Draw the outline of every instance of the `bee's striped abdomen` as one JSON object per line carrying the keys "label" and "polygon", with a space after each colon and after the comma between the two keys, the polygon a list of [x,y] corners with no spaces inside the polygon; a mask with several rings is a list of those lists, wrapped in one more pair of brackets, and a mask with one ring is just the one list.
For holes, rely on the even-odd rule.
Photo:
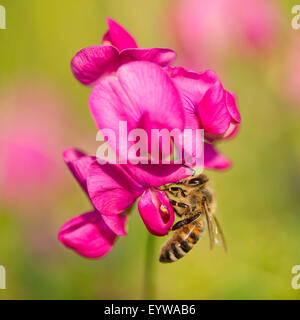
{"label": "bee's striped abdomen", "polygon": [[194,221],[193,223],[184,226],[176,231],[172,237],[168,240],[162,249],[160,257],[160,262],[165,263],[171,263],[176,261],[180,259],[185,256],[187,252],[189,252],[202,236],[204,231],[204,225],[203,221]]}

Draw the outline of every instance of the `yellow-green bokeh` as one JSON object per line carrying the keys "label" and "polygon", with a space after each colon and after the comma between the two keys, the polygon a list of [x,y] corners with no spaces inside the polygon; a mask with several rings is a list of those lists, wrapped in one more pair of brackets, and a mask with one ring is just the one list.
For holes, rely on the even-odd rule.
{"label": "yellow-green bokeh", "polygon": [[[275,88],[277,70],[284,61],[275,57],[275,66],[271,67],[255,60],[237,60],[228,64],[225,87],[237,93],[243,121],[240,133],[235,140],[224,142],[219,148],[234,162],[233,168],[226,172],[209,172],[218,200],[218,215],[227,238],[229,249],[227,255],[220,249],[210,252],[206,237],[184,260],[172,265],[155,265],[157,273],[157,299],[300,299],[300,292],[291,288],[291,268],[300,263],[300,133],[299,110],[288,105]],[[141,47],[169,46],[170,42],[162,31],[165,11],[171,1],[155,0],[54,0],[50,1],[32,0],[1,0],[7,11],[7,30],[0,30],[0,88],[22,75],[43,76],[53,83],[72,102],[66,112],[79,123],[77,130],[83,130],[85,136],[95,139],[96,129],[88,109],[89,89],[78,84],[70,72],[70,60],[75,53],[82,48],[99,43],[106,28],[105,17],[109,16],[117,20],[133,33]],[[66,195],[57,199],[49,212],[43,213],[53,215],[53,232],[54,254],[47,256],[35,255],[24,237],[25,220],[14,214],[14,209],[3,204],[0,208],[0,265],[5,265],[7,272],[7,290],[0,292],[0,299],[138,299],[142,297],[143,275],[147,232],[136,210],[132,212],[127,237],[119,239],[113,251],[104,259],[92,261],[83,259],[63,247],[55,239],[58,228],[69,219],[90,209],[89,203],[66,169],[66,175],[69,191]],[[287,34],[294,32],[289,25],[293,1],[279,0]],[[74,139],[71,146],[85,148],[84,141]],[[288,45],[288,37],[282,37],[280,47],[283,51]],[[157,254],[153,259],[158,260],[159,247],[165,239],[157,239]]]}

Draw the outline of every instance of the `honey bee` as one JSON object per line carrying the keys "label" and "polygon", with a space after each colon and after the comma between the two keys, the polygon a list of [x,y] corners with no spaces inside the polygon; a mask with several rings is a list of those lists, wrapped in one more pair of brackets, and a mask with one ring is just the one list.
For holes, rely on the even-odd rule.
{"label": "honey bee", "polygon": [[161,250],[160,258],[160,262],[165,263],[172,263],[184,257],[193,247],[204,234],[206,229],[208,230],[211,250],[217,242],[222,245],[225,251],[227,250],[225,239],[219,223],[215,215],[216,203],[213,191],[207,186],[209,179],[206,175],[202,174],[196,176],[192,176],[175,183],[164,186],[161,190],[167,193],[176,214],[182,218],[179,222],[175,223],[171,230],[175,232],[170,239],[166,241]]}

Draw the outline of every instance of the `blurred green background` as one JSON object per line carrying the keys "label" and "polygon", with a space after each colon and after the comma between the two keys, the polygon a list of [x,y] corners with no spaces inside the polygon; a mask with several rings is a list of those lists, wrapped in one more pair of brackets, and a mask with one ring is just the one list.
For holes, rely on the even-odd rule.
{"label": "blurred green background", "polygon": [[[229,250],[226,255],[219,247],[211,253],[206,236],[183,260],[171,265],[156,264],[157,299],[300,299],[300,292],[291,288],[292,267],[300,263],[300,126],[299,118],[300,106],[289,102],[280,94],[277,84],[282,82],[281,69],[285,62],[284,53],[291,37],[298,33],[290,27],[291,7],[297,2],[281,0],[279,4],[283,21],[283,35],[278,34],[279,44],[268,59],[232,59],[226,67],[225,87],[237,93],[242,119],[241,133],[233,140],[220,144],[220,148],[234,163],[233,168],[225,172],[207,172],[210,177],[218,199],[218,215],[227,239]],[[105,17],[111,17],[126,27],[135,37],[141,47],[172,46],[172,42],[164,30],[166,12],[173,1],[153,0],[66,0],[62,1],[20,0],[1,0],[0,4],[7,8],[7,30],[0,30],[0,90],[20,79],[35,78],[47,79],[69,103],[63,108],[71,125],[65,127],[67,137],[63,147],[76,146],[95,153],[96,147],[95,139],[96,129],[88,110],[88,97],[91,89],[82,86],[74,79],[69,67],[71,58],[81,48],[100,43],[102,36],[106,30]],[[66,249],[56,239],[58,230],[67,220],[90,209],[90,204],[66,168],[60,174],[64,184],[63,190],[53,190],[54,195],[49,202],[37,195],[34,218],[12,204],[0,199],[0,264],[7,269],[7,290],[0,290],[0,299],[141,299],[143,290],[145,252],[147,232],[137,212],[133,209],[128,228],[128,236],[119,239],[111,253],[103,259],[93,261],[85,259]],[[160,246],[166,240],[156,238],[157,254],[153,259],[158,260]],[[57,157],[60,162],[61,150],[57,150]]]}

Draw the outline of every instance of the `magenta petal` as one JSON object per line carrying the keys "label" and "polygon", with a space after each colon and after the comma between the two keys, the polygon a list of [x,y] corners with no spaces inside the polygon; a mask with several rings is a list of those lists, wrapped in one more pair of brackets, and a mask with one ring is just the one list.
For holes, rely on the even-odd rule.
{"label": "magenta petal", "polygon": [[[103,77],[98,81],[91,94],[89,102],[91,113],[99,129],[112,129],[117,137],[117,146],[119,137],[119,125],[120,121],[127,121],[128,133],[133,129],[144,129],[150,134],[147,136],[151,138],[150,129],[167,129],[171,131],[175,128],[181,130],[184,128],[184,114],[181,100],[178,92],[172,81],[166,73],[156,64],[144,61],[137,61],[128,63],[120,67],[115,75]],[[118,147],[115,153],[119,154]]]}
{"label": "magenta petal", "polygon": [[86,48],[78,52],[72,60],[71,64],[71,68],[74,75],[82,84],[86,85],[90,85],[94,82],[105,73],[112,71],[116,68],[118,64],[119,54],[117,49],[112,46],[99,45]]}
{"label": "magenta petal", "polygon": [[237,107],[236,99],[235,95],[229,92],[226,92],[226,104],[229,112],[231,116],[234,121],[234,122],[239,123],[241,122],[241,117],[239,111]]}
{"label": "magenta petal", "polygon": [[196,72],[187,70],[181,67],[177,67],[175,68],[167,68],[168,72],[178,88],[183,98],[188,99],[195,107],[199,104],[206,93],[211,87],[217,84],[221,84],[215,72],[209,70],[201,73]]}
{"label": "magenta petal", "polygon": [[221,84],[217,84],[208,90],[202,100],[198,107],[198,113],[200,120],[202,126],[206,133],[214,135],[220,135],[225,134],[229,127],[231,123],[231,117],[229,113],[226,105],[226,101],[224,95],[224,90]]}
{"label": "magenta petal", "polygon": [[127,234],[125,227],[127,220],[128,217],[127,214],[119,214],[117,215],[109,215],[111,216],[106,215],[102,215],[102,218],[107,226],[116,234],[119,236],[126,236]]}
{"label": "magenta petal", "polygon": [[230,161],[223,155],[216,150],[211,144],[205,143],[204,146],[204,164],[205,168],[212,169],[223,170],[229,168],[231,165]]}
{"label": "magenta petal", "polygon": [[240,129],[240,125],[235,123],[232,123],[229,128],[225,135],[222,139],[230,139],[236,136],[238,133]]}
{"label": "magenta petal", "polygon": [[86,193],[87,191],[87,185],[86,181],[89,167],[94,162],[96,158],[95,157],[87,156],[83,153],[82,152],[75,149],[66,149],[63,153],[63,157],[65,162],[75,178],[81,186]]}
{"label": "magenta petal", "polygon": [[138,181],[140,185],[144,186],[144,190],[150,187],[156,188],[169,183],[174,183],[179,181],[191,175],[192,175],[192,170],[181,165],[167,164],[151,164],[147,165],[145,164],[133,165],[127,164],[129,165],[124,166],[125,169],[132,178],[133,180]]}
{"label": "magenta petal", "polygon": [[107,18],[107,23],[109,28],[108,32],[104,35],[103,39],[103,43],[108,42],[110,43],[121,51],[128,48],[136,48],[138,47],[136,42],[134,38],[119,24],[115,21],[109,18]]}
{"label": "magenta petal", "polygon": [[162,236],[167,235],[175,220],[174,211],[170,203],[168,198],[161,192],[148,189],[144,194],[140,200],[138,206],[139,212],[142,218],[145,225],[150,233],[157,236]]}
{"label": "magenta petal", "polygon": [[91,200],[96,209],[104,215],[115,215],[121,213],[130,207],[143,192],[144,188],[138,184],[135,180],[132,179],[124,169],[124,165],[115,165],[111,164],[101,165],[96,162],[91,165],[88,174],[87,180],[88,192]]}
{"label": "magenta petal", "polygon": [[79,150],[73,148],[69,148],[65,150],[64,150],[63,154],[63,158],[64,160],[67,164],[74,161],[86,156],[87,155],[83,152]]}
{"label": "magenta petal", "polygon": [[186,70],[182,68],[168,68],[168,72],[175,83],[185,102],[184,106],[187,119],[192,118],[193,113],[198,116],[201,126],[208,134],[217,135],[223,135],[228,130],[231,121],[231,117],[226,104],[226,98],[224,89],[216,74],[212,71],[207,71],[200,73]]}
{"label": "magenta petal", "polygon": [[176,57],[176,53],[172,50],[163,48],[153,48],[147,49],[136,48],[132,49],[127,49],[121,52],[121,61],[124,63],[132,61],[147,61],[155,63],[163,67],[167,66],[171,64],[175,61]]}
{"label": "magenta petal", "polygon": [[104,222],[98,211],[93,211],[82,215],[72,219],[68,222],[60,229],[58,237],[59,241],[63,243],[67,247],[73,250],[79,254],[85,257],[90,258],[99,258],[105,255],[112,249],[114,242],[116,238],[116,234],[110,230]]}

